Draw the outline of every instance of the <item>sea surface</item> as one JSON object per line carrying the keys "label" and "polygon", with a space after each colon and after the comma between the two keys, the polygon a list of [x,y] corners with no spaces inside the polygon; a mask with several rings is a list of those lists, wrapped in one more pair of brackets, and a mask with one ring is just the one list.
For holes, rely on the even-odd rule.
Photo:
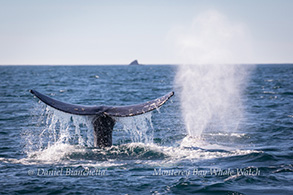
{"label": "sea surface", "polygon": [[[154,65],[132,66],[119,65],[103,66],[0,66],[0,194],[236,194],[293,194],[293,65],[284,64],[280,65],[244,65],[237,71],[245,73],[245,77],[237,87],[238,98],[241,103],[241,115],[228,116],[238,122],[237,128],[220,127],[228,117],[218,117],[219,122],[197,134],[195,127],[188,131],[182,104],[186,98],[181,94],[185,84],[177,80],[179,66],[171,65]],[[30,93],[31,88],[58,100],[74,104],[91,105],[128,105],[142,103],[162,96],[171,91],[175,92],[174,96],[159,109],[141,116],[117,118],[113,134],[113,147],[101,149],[93,147],[93,129],[89,117],[65,114],[46,106]],[[210,75],[205,83],[223,82],[228,85],[233,79],[219,78],[209,74],[209,68],[200,76]],[[195,93],[193,91],[190,97],[202,96],[206,91],[202,88]],[[208,111],[221,116],[221,110]],[[228,90],[222,90],[221,95],[232,93]],[[190,103],[190,107],[196,111],[196,104]],[[206,99],[208,105],[215,103]],[[225,107],[225,113],[229,113],[229,108]],[[201,118],[205,116],[203,107]],[[231,110],[236,109],[229,103]],[[190,120],[197,121],[196,116]]]}

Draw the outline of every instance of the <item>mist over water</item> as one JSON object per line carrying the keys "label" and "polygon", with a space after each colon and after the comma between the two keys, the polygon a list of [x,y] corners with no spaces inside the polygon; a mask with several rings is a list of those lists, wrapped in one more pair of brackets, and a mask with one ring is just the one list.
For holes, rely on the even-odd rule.
{"label": "mist over water", "polygon": [[177,75],[177,82],[182,85],[181,98],[181,105],[187,131],[189,136],[199,137],[204,130],[215,131],[232,131],[236,130],[242,116],[241,90],[240,86],[243,78],[237,72],[237,67],[232,65],[184,65],[179,68]]}
{"label": "mist over water", "polygon": [[188,135],[199,139],[204,131],[218,132],[219,131],[236,131],[242,118],[243,109],[241,99],[242,87],[248,72],[242,67],[234,62],[242,62],[248,59],[250,54],[250,46],[249,35],[244,25],[230,22],[224,15],[214,10],[210,10],[197,16],[194,20],[191,26],[177,32],[177,41],[178,53],[182,59],[186,63],[179,66],[176,77],[176,84],[181,88],[181,107],[184,120]]}

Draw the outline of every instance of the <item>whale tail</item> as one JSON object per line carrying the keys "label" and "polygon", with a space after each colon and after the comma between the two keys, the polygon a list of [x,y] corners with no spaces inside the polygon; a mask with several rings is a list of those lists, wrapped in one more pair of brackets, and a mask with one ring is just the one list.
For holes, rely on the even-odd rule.
{"label": "whale tail", "polygon": [[94,127],[94,135],[95,139],[94,144],[95,147],[108,147],[112,145],[112,134],[113,128],[115,124],[113,117],[126,117],[138,115],[146,113],[158,108],[161,106],[169,99],[174,95],[174,92],[172,91],[161,97],[141,104],[130,105],[126,106],[87,106],[71,104],[65,103],[54,99],[39,92],[35,90],[29,90],[33,94],[43,102],[48,105],[58,110],[62,111],[66,113],[78,115],[95,115],[94,119],[93,119],[92,123]]}

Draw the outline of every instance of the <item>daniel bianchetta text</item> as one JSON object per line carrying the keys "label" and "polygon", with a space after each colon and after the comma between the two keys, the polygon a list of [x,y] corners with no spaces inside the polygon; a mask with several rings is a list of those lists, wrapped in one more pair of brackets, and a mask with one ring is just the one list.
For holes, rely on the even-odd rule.
{"label": "daniel bianchetta text", "polygon": [[28,170],[28,175],[34,176],[32,175],[39,176],[82,176],[80,177],[87,176],[105,176],[106,174],[107,169],[88,168],[76,169],[75,168],[61,167],[62,168],[47,169],[43,168],[39,168],[35,170]]}
{"label": "daniel bianchetta text", "polygon": [[170,169],[155,168],[153,172],[153,176],[196,176],[200,177],[215,176],[260,176],[260,170],[257,168],[241,168],[231,169],[232,168],[225,169],[219,168],[201,169],[197,168],[184,170]]}

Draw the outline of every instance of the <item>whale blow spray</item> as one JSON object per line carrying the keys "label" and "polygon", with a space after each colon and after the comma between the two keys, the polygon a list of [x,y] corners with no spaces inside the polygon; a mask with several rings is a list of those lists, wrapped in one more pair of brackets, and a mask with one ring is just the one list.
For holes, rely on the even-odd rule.
{"label": "whale blow spray", "polygon": [[201,14],[193,21],[192,26],[177,34],[177,44],[178,52],[185,64],[179,66],[176,78],[176,84],[181,88],[181,106],[187,132],[189,136],[200,138],[203,131],[232,131],[236,130],[242,117],[242,112],[241,93],[247,72],[243,66],[235,65],[235,62],[242,62],[248,59],[250,48],[246,30],[243,25],[233,24],[227,20],[227,18],[218,12],[212,10]]}

